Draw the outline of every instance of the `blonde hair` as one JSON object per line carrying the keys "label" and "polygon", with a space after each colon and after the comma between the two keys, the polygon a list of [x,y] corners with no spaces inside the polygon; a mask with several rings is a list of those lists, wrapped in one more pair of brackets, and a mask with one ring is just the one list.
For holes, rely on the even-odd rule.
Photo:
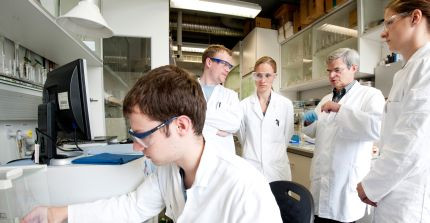
{"label": "blonde hair", "polygon": [[230,56],[232,56],[232,51],[224,46],[223,45],[215,44],[214,45],[210,45],[203,53],[202,58],[202,63],[205,64],[207,58],[211,58],[215,56],[216,53],[224,51],[225,52]]}
{"label": "blonde hair", "polygon": [[266,63],[270,65],[273,69],[276,74],[277,70],[277,66],[276,63],[274,59],[268,56],[264,56],[262,57],[256,61],[255,65],[254,66],[254,72],[258,66],[264,63]]}

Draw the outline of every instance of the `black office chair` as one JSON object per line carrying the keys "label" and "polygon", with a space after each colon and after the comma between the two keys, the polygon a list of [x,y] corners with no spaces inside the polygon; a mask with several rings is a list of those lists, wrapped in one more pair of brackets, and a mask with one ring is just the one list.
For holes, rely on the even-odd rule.
{"label": "black office chair", "polygon": [[312,196],[308,189],[301,185],[297,183],[290,181],[275,181],[270,183],[271,190],[274,195],[280,210],[283,222],[294,223],[314,223],[314,205]]}

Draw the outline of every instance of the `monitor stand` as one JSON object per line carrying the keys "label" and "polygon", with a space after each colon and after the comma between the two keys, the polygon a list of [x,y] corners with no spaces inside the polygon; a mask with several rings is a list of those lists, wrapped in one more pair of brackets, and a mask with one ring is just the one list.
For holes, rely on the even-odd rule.
{"label": "monitor stand", "polygon": [[63,152],[62,150],[60,154],[58,150],[56,157],[51,159],[49,165],[53,166],[57,166],[70,165],[73,160],[85,154],[83,153],[85,152],[77,151]]}

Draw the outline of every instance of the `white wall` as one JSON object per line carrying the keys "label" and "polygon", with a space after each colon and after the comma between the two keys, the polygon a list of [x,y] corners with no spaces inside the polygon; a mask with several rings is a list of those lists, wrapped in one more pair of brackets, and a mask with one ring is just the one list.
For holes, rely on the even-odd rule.
{"label": "white wall", "polygon": [[155,68],[160,66],[169,64],[169,0],[102,0],[102,5],[101,10],[104,17],[109,25],[113,30],[115,36],[143,37],[147,37],[151,38],[151,68]]}

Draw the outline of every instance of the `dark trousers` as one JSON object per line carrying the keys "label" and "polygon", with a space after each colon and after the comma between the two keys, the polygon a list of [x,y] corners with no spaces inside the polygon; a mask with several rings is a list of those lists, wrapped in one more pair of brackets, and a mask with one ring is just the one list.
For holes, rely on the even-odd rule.
{"label": "dark trousers", "polygon": [[[342,222],[336,221],[331,219],[321,218],[316,215],[315,216],[314,223],[344,223]],[[354,223],[356,222],[352,222],[350,223]]]}

